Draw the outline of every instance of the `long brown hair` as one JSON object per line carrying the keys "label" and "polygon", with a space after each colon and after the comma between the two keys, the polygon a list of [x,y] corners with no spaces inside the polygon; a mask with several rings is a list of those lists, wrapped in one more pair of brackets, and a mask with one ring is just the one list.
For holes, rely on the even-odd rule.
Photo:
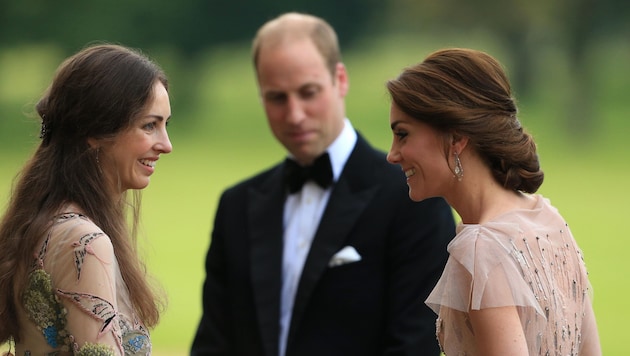
{"label": "long brown hair", "polygon": [[430,126],[447,135],[466,136],[490,168],[496,181],[505,188],[532,193],[538,190],[544,179],[544,174],[540,167],[535,143],[531,135],[524,131],[517,116],[517,108],[507,76],[498,61],[486,53],[470,49],[452,48],[437,51],[429,55],[423,62],[407,68],[397,78],[387,82],[387,88],[394,103],[409,116]]}
{"label": "long brown hair", "polygon": [[[12,338],[18,341],[20,336],[16,311],[37,243],[51,226],[52,218],[66,204],[74,204],[108,235],[111,241],[134,308],[143,322],[150,327],[157,325],[162,305],[155,291],[147,280],[145,266],[138,256],[135,232],[139,218],[139,192],[135,192],[131,201],[112,193],[98,165],[98,150],[88,145],[88,139],[115,139],[118,133],[129,127],[143,111],[152,98],[154,84],[159,81],[169,90],[166,76],[159,66],[138,51],[117,45],[101,44],[85,48],[63,62],[58,69],[52,83],[35,107],[42,121],[41,141],[34,154],[16,178],[14,189],[0,226],[0,344]],[[127,223],[127,206],[131,207],[131,233]]]}

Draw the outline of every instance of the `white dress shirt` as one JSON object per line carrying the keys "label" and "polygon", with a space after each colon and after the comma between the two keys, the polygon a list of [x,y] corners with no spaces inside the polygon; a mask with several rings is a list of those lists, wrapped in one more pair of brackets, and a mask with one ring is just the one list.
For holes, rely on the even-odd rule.
{"label": "white dress shirt", "polygon": [[[294,302],[302,271],[307,255],[333,188],[331,186],[326,189],[321,188],[314,181],[307,181],[301,190],[288,196],[284,208],[283,225],[284,229],[283,237],[284,247],[283,251],[282,284],[280,312],[280,326],[279,355],[284,356]],[[333,182],[337,181],[357,141],[357,135],[349,120],[345,118],[343,131],[328,148],[333,174]]]}

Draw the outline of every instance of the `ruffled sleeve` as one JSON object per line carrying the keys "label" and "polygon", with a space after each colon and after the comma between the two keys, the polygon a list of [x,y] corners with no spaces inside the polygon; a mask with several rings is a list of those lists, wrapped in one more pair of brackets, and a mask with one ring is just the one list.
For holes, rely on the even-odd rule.
{"label": "ruffled sleeve", "polygon": [[438,315],[441,306],[464,312],[486,308],[509,306],[532,307],[539,315],[545,315],[532,290],[535,280],[535,276],[528,276],[527,260],[523,256],[523,252],[516,245],[521,233],[517,224],[495,222],[482,225],[462,225],[458,227],[459,232],[455,239],[449,244],[448,249],[450,256],[441,278],[436,286],[425,302]]}
{"label": "ruffled sleeve", "polygon": [[438,316],[436,326],[437,337],[446,354],[457,354],[465,349],[466,355],[479,355],[469,315],[470,310],[511,306],[516,307],[530,353],[534,355],[555,354],[579,354],[582,346],[595,348],[599,346],[590,297],[590,285],[581,253],[565,221],[544,197],[536,195],[536,206],[532,209],[523,209],[511,211],[500,216],[493,221],[477,225],[459,224],[457,235],[448,246],[450,256],[441,278],[425,302]]}

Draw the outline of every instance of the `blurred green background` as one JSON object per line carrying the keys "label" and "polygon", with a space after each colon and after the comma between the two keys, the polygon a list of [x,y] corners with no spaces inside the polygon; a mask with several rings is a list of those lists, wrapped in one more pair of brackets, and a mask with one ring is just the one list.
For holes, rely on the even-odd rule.
{"label": "blurred green background", "polygon": [[377,146],[387,151],[391,137],[388,120],[389,101],[383,83],[398,74],[403,67],[420,61],[433,50],[449,46],[470,47],[486,51],[504,63],[514,86],[522,123],[536,138],[546,179],[540,191],[563,213],[584,253],[594,292],[594,300],[604,355],[624,355],[630,313],[624,301],[630,291],[628,250],[630,245],[620,223],[629,217],[627,179],[630,173],[626,143],[630,128],[630,2],[623,0],[529,0],[505,0],[499,5],[488,0],[431,2],[426,0],[268,1],[244,0],[233,2],[186,0],[175,2],[159,0],[77,2],[66,0],[54,2],[0,0],[0,211],[4,210],[14,177],[38,143],[39,123],[33,115],[33,105],[48,85],[58,64],[66,57],[90,42],[107,41],[139,48],[162,65],[169,75],[173,117],[169,128],[174,151],[161,159],[143,198],[142,248],[151,273],[155,275],[169,296],[168,307],[159,326],[152,333],[155,355],[187,355],[201,311],[201,286],[204,276],[203,266],[217,200],[222,190],[283,158],[283,148],[272,139],[260,104],[249,54],[249,42],[260,24],[281,12],[295,10],[308,12],[327,18],[338,30],[351,81],[346,110],[355,127]]}

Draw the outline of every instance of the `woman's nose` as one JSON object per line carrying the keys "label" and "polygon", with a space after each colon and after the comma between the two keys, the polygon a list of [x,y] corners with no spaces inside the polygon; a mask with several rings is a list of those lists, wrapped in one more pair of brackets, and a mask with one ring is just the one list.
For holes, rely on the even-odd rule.
{"label": "woman's nose", "polygon": [[158,141],[156,149],[161,152],[166,154],[171,152],[172,150],[172,145],[168,134],[165,130],[161,136],[159,141]]}
{"label": "woman's nose", "polygon": [[399,156],[397,149],[396,151],[392,145],[387,155],[387,161],[392,164],[396,164],[399,163],[400,159],[400,154]]}

